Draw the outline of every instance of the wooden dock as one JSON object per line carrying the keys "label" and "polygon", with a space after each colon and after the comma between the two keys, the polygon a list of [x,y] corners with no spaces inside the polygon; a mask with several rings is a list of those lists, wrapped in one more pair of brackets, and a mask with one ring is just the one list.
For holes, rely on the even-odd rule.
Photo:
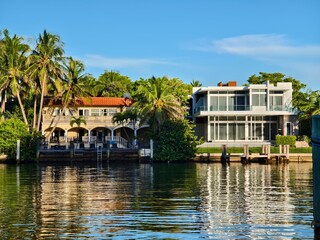
{"label": "wooden dock", "polygon": [[243,153],[227,153],[226,146],[222,145],[221,149],[221,153],[211,153],[199,154],[194,157],[194,160],[200,162],[220,162],[224,163],[233,162],[241,162],[245,164],[254,162],[259,163],[273,163],[290,162],[288,161],[297,162],[312,162],[312,153],[290,153],[290,149],[289,145],[281,146],[279,148],[279,153],[270,153],[270,145],[266,145],[262,146],[262,150],[261,153],[250,153],[248,144],[243,146]]}
{"label": "wooden dock", "polygon": [[139,149],[129,149],[119,148],[117,149],[57,149],[39,150],[37,161],[42,162],[54,162],[77,161],[81,162],[86,161],[141,161],[145,159],[139,155]]}

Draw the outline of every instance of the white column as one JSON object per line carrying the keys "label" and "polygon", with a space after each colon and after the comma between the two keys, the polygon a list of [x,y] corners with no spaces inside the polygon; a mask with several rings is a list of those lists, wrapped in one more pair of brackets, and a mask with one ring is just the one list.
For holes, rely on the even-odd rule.
{"label": "white column", "polygon": [[137,130],[138,129],[134,128],[134,146],[136,146],[137,142]]}
{"label": "white column", "polygon": [[65,143],[69,142],[68,141],[68,131],[69,130],[65,129]]}
{"label": "white column", "polygon": [[208,116],[207,119],[207,138],[209,142],[211,139],[211,129],[210,116]]}
{"label": "white column", "polygon": [[111,141],[114,141],[114,129],[111,129]]}
{"label": "white column", "polygon": [[90,144],[91,140],[91,131],[92,130],[88,129],[88,141]]}

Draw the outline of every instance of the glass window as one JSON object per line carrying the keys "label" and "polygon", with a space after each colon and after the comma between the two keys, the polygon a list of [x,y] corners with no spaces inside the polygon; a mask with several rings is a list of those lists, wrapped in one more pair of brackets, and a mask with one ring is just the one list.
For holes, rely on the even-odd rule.
{"label": "glass window", "polygon": [[227,140],[227,124],[219,124],[219,139],[222,140]]}
{"label": "glass window", "polygon": [[238,127],[237,132],[237,140],[245,140],[245,124],[238,124],[237,127]]}
{"label": "glass window", "polygon": [[227,109],[227,97],[223,96],[220,96],[219,99],[219,110],[222,111],[226,111]]}
{"label": "glass window", "polygon": [[99,111],[100,113],[99,109],[91,109],[91,116],[99,116]]}
{"label": "glass window", "polygon": [[236,124],[234,123],[229,123],[229,132],[228,136],[229,138],[227,139],[231,140],[235,140],[236,138]]}
{"label": "glass window", "polygon": [[113,116],[116,112],[117,114],[117,109],[115,108],[110,108],[109,111],[109,116]]}
{"label": "glass window", "polygon": [[253,94],[252,97],[252,105],[255,106],[259,106],[259,95],[257,94]]}

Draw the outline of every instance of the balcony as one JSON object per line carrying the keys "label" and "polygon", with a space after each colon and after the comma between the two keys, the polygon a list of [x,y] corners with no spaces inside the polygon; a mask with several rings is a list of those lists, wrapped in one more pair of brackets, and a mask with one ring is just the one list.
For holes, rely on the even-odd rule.
{"label": "balcony", "polygon": [[208,111],[212,112],[223,111],[251,111],[252,109],[253,108],[249,105],[233,105],[229,106],[211,106],[209,107],[205,106],[201,106],[197,107],[195,113],[199,113],[201,111]]}

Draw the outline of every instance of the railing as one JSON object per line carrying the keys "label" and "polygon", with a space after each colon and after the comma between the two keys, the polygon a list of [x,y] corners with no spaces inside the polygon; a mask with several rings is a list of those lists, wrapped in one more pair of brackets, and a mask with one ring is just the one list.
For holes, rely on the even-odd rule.
{"label": "railing", "polygon": [[[252,111],[252,106],[248,105],[231,105],[229,106],[201,106],[197,107],[195,112],[198,113],[201,111]],[[270,106],[268,110],[271,111],[287,111],[291,112],[293,111],[291,107],[280,105],[273,105],[275,106]]]}
{"label": "railing", "polygon": [[210,107],[204,106],[200,106],[196,108],[196,112],[205,111],[251,111],[252,109],[253,108],[249,105],[232,105],[228,106],[208,106]]}

